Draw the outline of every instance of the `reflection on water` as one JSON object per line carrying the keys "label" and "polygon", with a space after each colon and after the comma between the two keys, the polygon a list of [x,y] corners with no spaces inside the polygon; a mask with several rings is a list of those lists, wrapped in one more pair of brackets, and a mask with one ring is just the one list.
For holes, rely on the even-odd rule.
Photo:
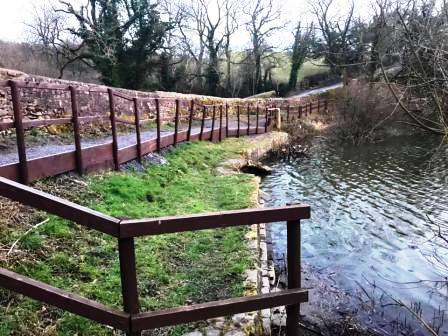
{"label": "reflection on water", "polygon": [[[440,223],[448,224],[448,148],[444,147],[434,152],[440,143],[440,139],[399,137],[382,143],[357,147],[335,145],[322,138],[315,139],[312,149],[312,157],[295,163],[273,162],[274,173],[263,180],[262,189],[272,197],[268,205],[280,205],[297,202],[312,205],[312,219],[303,222],[302,254],[305,261],[317,268],[326,268],[333,271],[338,287],[348,291],[354,290],[359,284],[374,283],[403,302],[421,302],[425,317],[432,318],[434,309],[448,309],[446,286],[435,287],[431,282],[415,283],[425,280],[443,280],[448,274],[442,264],[448,260],[448,251],[436,244],[440,243],[448,248],[448,243],[434,237]],[[272,233],[275,258],[281,259],[285,252],[286,233],[284,224],[273,224]]]}

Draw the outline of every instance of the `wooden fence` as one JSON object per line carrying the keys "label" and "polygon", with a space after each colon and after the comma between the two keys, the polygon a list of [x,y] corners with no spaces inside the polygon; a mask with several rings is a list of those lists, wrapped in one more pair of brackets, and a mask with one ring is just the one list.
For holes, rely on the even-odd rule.
{"label": "wooden fence", "polygon": [[[78,205],[4,178],[0,176],[0,195],[21,203],[63,218],[114,237],[118,240],[118,247],[121,277],[123,311],[112,309],[97,302],[75,295],[4,269],[0,268],[0,286],[31,298],[125,332],[129,335],[141,335],[142,331],[150,329],[204,320],[211,318],[287,305],[287,335],[299,335],[299,327],[300,303],[308,302],[308,291],[301,288],[300,220],[310,218],[310,207],[305,205],[291,205],[283,207],[231,211],[193,215],[133,220],[121,220]],[[158,311],[144,312],[140,311],[134,239],[138,237],[188,231],[229,227],[287,221],[287,245],[288,289],[280,292],[224,300]]]}
{"label": "wooden fence", "polygon": [[[144,155],[184,141],[203,140],[220,141],[227,137],[238,137],[242,135],[258,134],[270,131],[272,126],[270,108],[277,107],[273,104],[261,105],[252,103],[241,105],[220,104],[216,105],[204,105],[191,101],[168,98],[149,98],[133,97],[111,88],[92,88],[87,92],[107,95],[108,99],[108,113],[97,113],[87,116],[81,116],[77,88],[71,85],[51,84],[41,84],[9,80],[11,81],[0,81],[0,87],[10,87],[14,121],[10,122],[0,122],[0,131],[15,128],[18,162],[0,165],[0,176],[26,184],[38,179],[52,176],[75,170],[80,174],[89,171],[107,168],[119,169],[120,164],[136,159],[140,161]],[[24,118],[21,103],[21,93],[22,89],[45,90],[70,93],[71,117],[32,120]],[[25,130],[33,128],[69,124],[73,126],[73,139],[75,150],[29,159],[27,155],[27,148],[25,138]],[[112,141],[88,147],[82,145],[82,125],[87,122],[106,122],[110,124]],[[287,121],[295,117],[299,118],[314,111],[328,108],[328,102],[319,101],[295,106],[278,105],[286,114]],[[131,127],[135,133],[135,144],[120,147],[120,137],[118,133],[118,124]],[[131,121],[119,117],[115,99],[128,102],[132,106],[133,114]],[[175,102],[174,119],[162,119],[160,103],[166,100]],[[156,119],[142,119],[139,105],[145,102],[154,106]],[[142,140],[142,126],[155,122],[155,137],[148,140]],[[168,121],[174,122],[174,131],[162,132],[162,125]],[[182,116],[180,104],[189,106],[187,116]],[[187,123],[187,129],[181,129],[180,124],[182,120]],[[201,125],[193,128],[193,122],[197,122]]]}

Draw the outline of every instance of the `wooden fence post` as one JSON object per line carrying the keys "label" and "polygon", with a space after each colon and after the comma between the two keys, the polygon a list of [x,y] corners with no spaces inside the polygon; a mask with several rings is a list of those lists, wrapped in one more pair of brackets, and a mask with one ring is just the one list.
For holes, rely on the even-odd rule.
{"label": "wooden fence post", "polygon": [[192,123],[194,116],[194,100],[191,100],[190,107],[190,112],[189,121],[187,137],[187,141],[190,141],[191,139]]}
{"label": "wooden fence post", "polygon": [[142,163],[142,146],[141,142],[140,123],[140,118],[138,104],[138,98],[133,98],[134,119],[135,123],[136,132],[137,146],[137,156],[139,163]]}
{"label": "wooden fence post", "polygon": [[247,109],[247,115],[248,113],[247,122],[247,135],[251,134],[250,133],[250,105],[248,102]]}
{"label": "wooden fence post", "polygon": [[258,134],[259,120],[259,106],[257,103],[256,112],[256,132],[254,133]]}
{"label": "wooden fence post", "polygon": [[214,135],[215,118],[216,116],[216,105],[213,105],[212,119],[212,123],[211,127],[212,126],[210,141],[213,141]]}
{"label": "wooden fence post", "polygon": [[286,119],[289,124],[290,118],[290,106],[288,103],[287,108],[287,115]]}
{"label": "wooden fence post", "polygon": [[75,150],[76,168],[79,175],[83,175],[83,162],[81,142],[80,128],[79,117],[79,111],[77,99],[77,92],[75,86],[69,86],[70,94],[71,98],[72,118],[73,127],[74,133],[75,146]]}
{"label": "wooden fence post", "polygon": [[203,110],[201,123],[200,138],[201,142],[203,139],[203,135],[205,123],[206,110],[206,106],[203,106]]}
{"label": "wooden fence post", "polygon": [[264,128],[266,134],[268,130],[268,108],[266,105],[265,110],[265,126]]}
{"label": "wooden fence post", "polygon": [[19,89],[17,83],[11,80],[10,79],[9,84],[11,91],[11,95],[13,107],[14,117],[14,123],[16,134],[17,147],[18,151],[19,163],[19,179],[22,184],[28,185],[30,181],[29,176],[29,172],[28,168],[26,151],[25,138],[23,123],[23,117],[21,107]]}
{"label": "wooden fence post", "polygon": [[160,102],[158,98],[155,99],[156,109],[156,114],[157,132],[157,138],[156,142],[157,146],[157,152],[159,152],[160,154],[161,148],[161,125],[160,106]]}
{"label": "wooden fence post", "polygon": [[312,114],[312,102],[310,102],[309,105],[309,114]]}
{"label": "wooden fence post", "polygon": [[[135,252],[134,239],[132,238],[118,239],[119,249],[120,273],[121,277],[122,293],[124,312],[131,314],[138,314],[140,310],[138,291],[136,265]],[[142,334],[139,332],[132,332],[132,330],[127,335],[134,336],[138,336]]]}
{"label": "wooden fence post", "polygon": [[237,105],[237,136],[239,139],[240,135],[240,105]]}
{"label": "wooden fence post", "polygon": [[[301,288],[301,247],[300,220],[287,221],[287,256],[288,278],[288,289]],[[299,336],[300,334],[299,328],[300,312],[300,304],[286,306],[287,319],[286,324],[286,335],[291,336]]]}
{"label": "wooden fence post", "polygon": [[115,107],[113,91],[112,89],[108,88],[109,103],[110,111],[110,116],[112,135],[112,150],[114,165],[115,170],[119,170],[118,146],[118,140],[116,122],[116,118]]}
{"label": "wooden fence post", "polygon": [[178,141],[178,137],[179,121],[179,114],[180,104],[178,99],[176,99],[175,102],[175,123],[174,140],[174,145],[175,147]]}
{"label": "wooden fence post", "polygon": [[221,143],[222,139],[222,130],[223,114],[223,106],[221,103],[220,108],[220,117],[219,115],[220,120],[219,135],[219,140]]}
{"label": "wooden fence post", "polygon": [[299,119],[301,119],[302,115],[302,105],[300,105],[299,108]]}
{"label": "wooden fence post", "polygon": [[325,109],[325,113],[328,113],[328,99],[326,99],[324,105],[325,103],[324,107]]}
{"label": "wooden fence post", "polygon": [[225,111],[226,115],[226,139],[229,135],[229,114],[228,116],[229,112],[229,107],[227,103],[226,104],[226,113]]}

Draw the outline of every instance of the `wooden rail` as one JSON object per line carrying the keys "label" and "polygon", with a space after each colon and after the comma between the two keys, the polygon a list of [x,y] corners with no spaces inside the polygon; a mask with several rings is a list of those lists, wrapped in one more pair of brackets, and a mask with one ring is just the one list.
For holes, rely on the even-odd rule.
{"label": "wooden rail", "polygon": [[196,215],[182,216],[165,217],[149,219],[129,220],[125,220],[121,221],[120,230],[120,237],[123,238],[163,234],[188,231],[192,231],[233,226],[248,225],[266,222],[266,223],[292,220],[298,218],[310,218],[310,207],[302,205],[294,205],[296,206],[279,207],[260,209],[253,209],[222,212],[209,214],[210,213]]}
{"label": "wooden rail", "polygon": [[52,214],[59,216],[95,230],[117,237],[119,236],[119,220],[82,206],[73,203],[66,200],[18,183],[2,177],[0,177],[0,195],[7,198]]}
{"label": "wooden rail", "polygon": [[[120,220],[100,213],[1,177],[0,178],[0,195],[33,207],[39,210],[46,211],[98,231],[103,232],[117,238],[120,266],[123,312],[112,309],[99,303],[64,291],[5,269],[0,268],[0,287],[13,291],[100,323],[123,331],[130,335],[141,335],[141,331],[161,327],[202,320],[217,317],[287,305],[287,336],[299,336],[300,304],[308,300],[308,291],[301,288],[300,247],[300,220],[310,218],[310,207],[305,205],[293,205],[275,208],[251,209],[192,215],[138,220]],[[272,293],[205,303],[165,310],[141,313],[140,309],[134,241],[134,237],[178,232],[248,225],[259,223],[269,223],[287,220],[288,276],[288,290]]]}
{"label": "wooden rail", "polygon": [[[179,324],[197,321],[199,315],[202,320],[224,316],[282,306],[287,306],[308,301],[308,291],[303,289],[297,288],[262,295],[231,299],[205,303],[154,312],[143,313],[132,317],[132,328],[136,331],[140,331],[169,326],[175,324]],[[288,335],[298,334],[296,331]],[[299,328],[297,323],[295,329]]]}
{"label": "wooden rail", "polygon": [[94,301],[72,294],[66,292],[41,282],[22,276],[10,271],[0,268],[0,286],[4,288],[56,307],[60,308],[64,310],[84,317],[102,324],[108,325],[123,331],[130,331],[130,314],[114,310],[107,307]]}
{"label": "wooden rail", "polygon": [[[0,131],[14,129],[16,134],[18,161],[0,166],[0,176],[28,184],[34,180],[68,172],[74,170],[81,174],[87,171],[108,168],[119,170],[120,164],[136,159],[142,161],[143,156],[154,151],[160,152],[164,148],[185,141],[204,140],[219,141],[232,136],[237,137],[268,132],[272,129],[272,114],[269,108],[274,106],[266,106],[264,116],[258,104],[252,102],[243,106],[223,104],[205,105],[197,104],[192,100],[187,103],[173,98],[143,98],[131,96],[111,88],[92,89],[87,87],[76,87],[69,85],[38,83],[9,80],[0,82],[4,87],[9,87],[14,115],[14,121],[0,122]],[[30,120],[23,117],[21,102],[21,90],[28,89],[61,90],[70,93],[71,116],[39,120]],[[73,126],[73,141],[76,150],[31,159],[27,155],[25,130],[45,126],[69,124]],[[112,135],[112,141],[87,148],[82,144],[81,130],[85,122],[109,122]],[[98,92],[107,94],[109,109],[108,115],[102,115],[97,112],[89,116],[81,116],[78,100],[78,92]],[[303,105],[280,107],[282,111],[286,111],[286,119],[297,117],[328,108],[328,102],[320,101]],[[124,147],[119,147],[118,123],[134,128],[136,144]],[[117,109],[116,99],[122,99],[132,104],[133,116],[131,120],[120,118]],[[140,103],[151,101],[155,107],[155,119],[143,119],[139,109]],[[167,100],[175,103],[174,118],[162,117],[160,103]],[[141,127],[151,122],[155,122],[155,138],[148,140],[143,140]],[[165,121],[174,121],[174,131],[169,133],[161,131]],[[183,106],[189,105],[188,113],[182,116],[181,102]],[[193,121],[200,121],[200,130],[193,128]],[[235,119],[232,122],[229,110],[232,106]],[[188,129],[181,129],[184,119],[188,125]]]}

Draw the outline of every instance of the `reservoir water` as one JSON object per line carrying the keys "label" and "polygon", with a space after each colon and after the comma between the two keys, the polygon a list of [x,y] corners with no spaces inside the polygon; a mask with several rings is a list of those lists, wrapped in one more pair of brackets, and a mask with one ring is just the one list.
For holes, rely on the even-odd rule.
{"label": "reservoir water", "polygon": [[[338,288],[347,293],[359,292],[360,288],[368,295],[383,296],[375,310],[384,319],[384,311],[395,300],[401,301],[413,309],[443,335],[448,334],[448,317],[445,312],[448,308],[448,293],[446,283],[448,272],[448,147],[441,144],[441,139],[427,136],[395,137],[379,143],[359,146],[342,146],[324,138],[314,138],[309,157],[290,162],[271,162],[274,173],[262,180],[262,190],[269,195],[267,205],[283,205],[287,203],[305,203],[311,206],[313,218],[302,222],[302,260],[316,269],[327,270]],[[271,226],[274,258],[279,264],[284,257],[286,238],[285,225],[277,223]],[[414,335],[426,334],[421,330],[415,331]]]}

